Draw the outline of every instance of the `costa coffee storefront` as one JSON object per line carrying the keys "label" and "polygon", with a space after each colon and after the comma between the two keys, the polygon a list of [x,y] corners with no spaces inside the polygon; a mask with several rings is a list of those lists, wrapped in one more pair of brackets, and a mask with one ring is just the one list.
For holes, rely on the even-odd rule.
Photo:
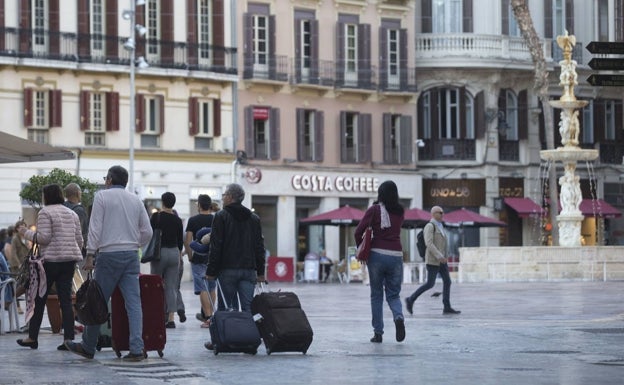
{"label": "costa coffee storefront", "polygon": [[[308,252],[324,255],[336,262],[344,257],[349,246],[354,246],[353,233],[355,225],[346,223],[327,226],[299,224],[301,219],[333,210],[346,205],[365,211],[376,198],[378,185],[386,180],[392,180],[397,184],[401,200],[406,208],[420,206],[422,186],[421,177],[412,173],[372,173],[368,169],[366,173],[316,172],[279,169],[262,169],[255,167],[249,167],[242,170],[241,182],[247,193],[244,203],[252,208],[261,218],[266,247],[270,255],[275,256],[293,257],[301,262]],[[413,231],[405,230],[403,236],[404,247],[408,248]]]}

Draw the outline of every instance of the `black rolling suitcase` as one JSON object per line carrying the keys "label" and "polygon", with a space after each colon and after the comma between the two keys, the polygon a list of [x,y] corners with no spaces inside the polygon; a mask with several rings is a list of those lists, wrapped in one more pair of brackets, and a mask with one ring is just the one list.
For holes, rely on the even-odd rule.
{"label": "black rolling suitcase", "polygon": [[[215,312],[211,318],[209,329],[213,346],[213,352],[216,355],[222,352],[228,353],[232,352],[256,354],[259,346],[261,344],[260,335],[254,321],[251,313],[238,311],[230,309],[224,311],[220,310]],[[221,294],[221,298],[228,307],[217,279],[217,289]],[[212,299],[210,295],[209,297],[214,309],[217,309],[216,304],[212,303]]]}
{"label": "black rolling suitcase", "polygon": [[306,353],[313,339],[313,332],[306,315],[302,308],[299,300],[296,294],[292,292],[266,292],[261,285],[263,291],[255,296],[252,301],[251,306],[252,312],[266,348],[267,355],[276,352],[299,352]]}

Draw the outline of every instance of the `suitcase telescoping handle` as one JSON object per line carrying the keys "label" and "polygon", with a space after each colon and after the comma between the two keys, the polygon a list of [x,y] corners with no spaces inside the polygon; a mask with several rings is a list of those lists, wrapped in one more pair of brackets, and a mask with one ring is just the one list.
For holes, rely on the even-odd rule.
{"label": "suitcase telescoping handle", "polygon": [[[217,279],[219,278],[215,279],[216,283],[216,291],[221,294],[220,295],[224,305],[225,305],[225,309],[230,310],[234,310],[227,302],[222,289],[219,280]],[[210,302],[213,309],[213,315],[217,310],[217,306],[214,302],[211,295],[209,293],[208,282],[204,278],[204,283],[206,290],[207,291],[209,295],[208,296]],[[240,304],[240,298],[239,300],[239,306]]]}

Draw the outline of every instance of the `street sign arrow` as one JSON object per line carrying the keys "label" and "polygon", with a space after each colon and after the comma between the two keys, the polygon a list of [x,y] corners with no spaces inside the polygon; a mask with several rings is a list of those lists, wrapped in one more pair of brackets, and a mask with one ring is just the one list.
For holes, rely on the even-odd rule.
{"label": "street sign arrow", "polygon": [[624,59],[606,58],[593,58],[588,62],[589,67],[595,70],[610,70],[615,71],[624,70]]}
{"label": "street sign arrow", "polygon": [[606,75],[602,74],[600,75],[593,74],[586,79],[588,83],[594,86],[613,86],[624,87],[624,75]]}
{"label": "street sign arrow", "polygon": [[602,42],[592,41],[585,47],[589,52],[593,54],[624,54],[624,42]]}

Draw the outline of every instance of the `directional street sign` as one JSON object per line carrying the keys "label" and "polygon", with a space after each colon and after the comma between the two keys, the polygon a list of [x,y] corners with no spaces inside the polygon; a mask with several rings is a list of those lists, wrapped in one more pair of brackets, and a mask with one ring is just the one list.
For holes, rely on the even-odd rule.
{"label": "directional street sign", "polygon": [[589,67],[595,70],[606,70],[617,71],[624,70],[624,58],[614,59],[616,58],[593,58],[588,63]]}
{"label": "directional street sign", "polygon": [[624,54],[624,42],[600,42],[592,41],[585,47],[589,52],[593,54]]}
{"label": "directional street sign", "polygon": [[588,83],[594,86],[613,86],[624,87],[624,75],[607,75],[603,74],[599,75],[593,74],[586,79]]}

